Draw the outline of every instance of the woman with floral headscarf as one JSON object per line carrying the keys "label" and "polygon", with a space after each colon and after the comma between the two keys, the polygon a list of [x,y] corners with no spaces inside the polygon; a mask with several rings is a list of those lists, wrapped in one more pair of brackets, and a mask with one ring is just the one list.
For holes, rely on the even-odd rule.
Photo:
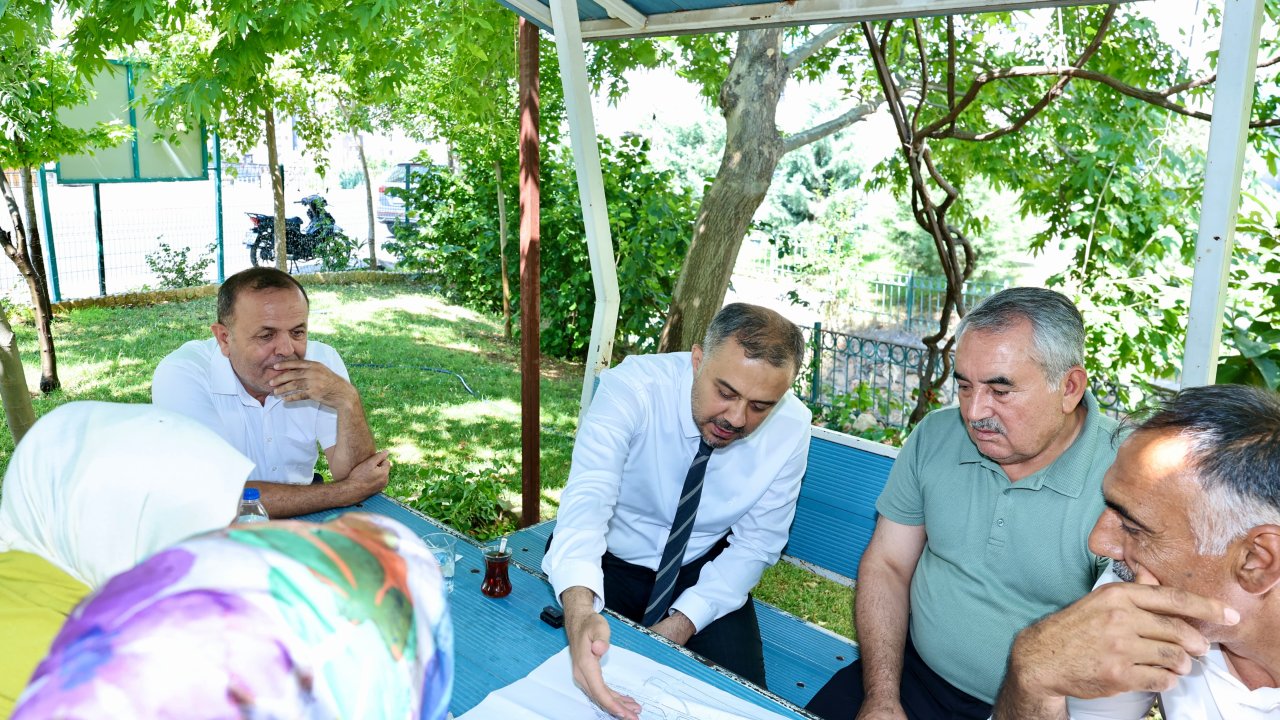
{"label": "woman with floral headscarf", "polygon": [[0,504],[0,638],[0,718],[8,718],[16,699],[72,607],[93,589],[160,549],[189,536],[227,525],[236,516],[237,500],[253,464],[215,434],[192,420],[152,406],[76,401],[60,407],[41,418],[18,445],[7,467]]}
{"label": "woman with floral headscarf", "polygon": [[383,516],[354,513],[325,524],[287,521],[235,526],[179,543],[115,578],[74,610],[20,700],[13,719],[293,718],[445,719],[452,686],[452,634],[441,575],[430,552],[408,528]]}

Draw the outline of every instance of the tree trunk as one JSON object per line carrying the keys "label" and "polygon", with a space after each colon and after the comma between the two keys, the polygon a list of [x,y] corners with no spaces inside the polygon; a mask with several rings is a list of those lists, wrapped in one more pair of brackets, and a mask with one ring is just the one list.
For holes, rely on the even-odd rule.
{"label": "tree trunk", "polygon": [[31,244],[28,240],[27,225],[23,220],[7,178],[0,172],[0,193],[3,197],[10,215],[14,236],[0,229],[0,246],[13,262],[26,282],[32,302],[41,357],[41,369],[40,390],[44,393],[53,392],[60,387],[57,371],[56,355],[51,329],[51,309],[46,286],[42,283],[43,269],[41,262],[41,273],[37,276],[27,251]]}
{"label": "tree trunk", "polygon": [[37,278],[46,312],[50,312],[50,301],[49,297],[47,275],[40,236],[35,199],[35,168],[23,168],[22,175],[24,184],[23,191],[26,218],[27,254],[33,270]]}
{"label": "tree trunk", "polygon": [[35,417],[15,337],[2,306],[0,306],[0,403],[3,407],[7,424],[16,445],[35,422]]}
{"label": "tree trunk", "polygon": [[23,168],[23,190],[26,219],[25,231],[26,235],[27,256],[34,275],[36,288],[32,297],[41,353],[41,390],[48,393],[61,386],[57,376],[56,353],[51,331],[52,311],[45,265],[36,214],[34,183],[34,168]]}
{"label": "tree trunk", "polygon": [[510,340],[513,336],[507,259],[506,250],[508,230],[505,206],[505,194],[503,188],[503,181],[500,161],[495,159],[494,164],[498,211],[499,229],[500,269],[502,277],[504,332],[505,339]]}
{"label": "tree trunk", "polygon": [[284,198],[283,176],[279,165],[273,108],[268,106],[265,111],[265,129],[269,168],[271,174],[274,212],[275,216],[274,228],[276,251],[276,267],[281,270],[287,272],[288,268]]}
{"label": "tree trunk", "polygon": [[919,368],[919,392],[907,425],[912,426],[919,422],[936,403],[938,392],[951,373],[951,355],[956,339],[949,334],[951,317],[961,318],[966,313],[962,288],[974,271],[976,255],[968,238],[947,221],[947,213],[959,197],[959,190],[944,177],[933,158],[927,135],[917,132],[917,115],[907,105],[889,64],[887,49],[877,38],[870,23],[862,23],[861,27],[898,136],[900,149],[911,178],[911,206],[916,223],[932,237],[946,280],[946,294],[940,311],[937,332],[920,338],[927,350]]}
{"label": "tree trunk", "polygon": [[700,341],[713,316],[722,306],[741,243],[753,216],[766,195],[777,164],[783,153],[783,142],[775,123],[776,109],[789,72],[781,46],[782,30],[778,28],[739,31],[735,53],[726,79],[721,88],[719,102],[726,121],[726,145],[720,169],[702,201],[687,255],[676,285],[658,352],[687,350]]}
{"label": "tree trunk", "polygon": [[353,130],[353,134],[356,140],[358,153],[364,180],[364,184],[366,191],[368,257],[368,270],[378,270],[375,237],[375,217],[372,187],[362,135],[358,130]]}

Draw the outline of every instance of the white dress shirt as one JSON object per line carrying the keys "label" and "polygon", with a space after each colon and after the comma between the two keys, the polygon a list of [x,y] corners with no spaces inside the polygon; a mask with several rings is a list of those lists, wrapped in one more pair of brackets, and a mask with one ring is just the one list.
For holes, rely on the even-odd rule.
{"label": "white dress shirt", "polygon": [[[553,542],[543,562],[557,598],[569,587],[584,586],[595,592],[597,612],[604,605],[601,557],[606,549],[626,562],[656,570],[667,540],[689,466],[699,445],[700,433],[692,418],[691,395],[693,376],[691,356],[688,352],[629,357],[600,376],[600,384],[576,438],[569,479],[561,498]],[[709,459],[701,499],[683,562],[695,560],[731,531],[729,547],[701,570],[697,584],[677,597],[671,608],[685,614],[698,630],[742,606],[764,570],[776,562],[787,540],[807,459],[812,412],[789,390],[761,425],[747,437],[715,450]]]}
{"label": "white dress shirt", "polygon": [[[1171,690],[1160,694],[1144,692],[1125,693],[1111,697],[1088,700],[1069,698],[1068,707],[1071,720],[1142,720],[1159,697],[1165,720],[1259,720],[1280,718],[1280,688],[1260,688],[1252,691],[1230,672],[1220,646],[1214,643],[1205,657],[1192,660],[1192,670]],[[1112,582],[1122,582],[1109,567],[1098,581],[1097,586]]]}
{"label": "white dress shirt", "polygon": [[[212,429],[256,464],[249,479],[286,484],[311,484],[320,448],[332,448],[337,440],[337,411],[312,400],[285,402],[274,396],[268,396],[262,405],[251,396],[235,374],[228,358],[222,354],[215,338],[187,342],[160,362],[153,376],[152,397],[154,404],[190,417]],[[340,377],[349,379],[344,363],[330,345],[308,340],[305,359],[322,363]]]}

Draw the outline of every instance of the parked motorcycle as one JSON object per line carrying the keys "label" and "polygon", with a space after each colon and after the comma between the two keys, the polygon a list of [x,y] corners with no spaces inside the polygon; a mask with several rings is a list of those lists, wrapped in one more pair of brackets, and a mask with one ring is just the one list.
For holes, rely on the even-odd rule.
{"label": "parked motorcycle", "polygon": [[[304,230],[300,217],[286,217],[286,240],[287,256],[290,261],[308,261],[318,258],[320,247],[343,232],[327,209],[327,200],[318,194],[305,197],[297,202],[306,208],[308,224]],[[245,244],[249,249],[252,265],[273,265],[275,261],[274,215],[247,212],[253,227],[245,235]]]}

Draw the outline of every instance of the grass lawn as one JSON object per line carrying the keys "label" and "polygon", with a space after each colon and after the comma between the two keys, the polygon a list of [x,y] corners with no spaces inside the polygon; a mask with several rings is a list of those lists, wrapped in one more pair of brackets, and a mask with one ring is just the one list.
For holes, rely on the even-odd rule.
{"label": "grass lawn", "polygon": [[[515,513],[474,532],[486,536],[511,531],[520,500],[520,384],[518,343],[503,339],[500,321],[452,305],[413,285],[308,285],[311,301],[310,336],[339,350],[362,397],[378,447],[391,450],[393,465],[387,494],[412,504],[428,485],[449,477],[467,484],[479,478],[497,479],[503,487],[503,501]],[[149,402],[151,373],[164,356],[187,340],[208,338],[214,317],[214,298],[147,306],[76,309],[55,319],[54,329],[62,391],[34,399],[37,417],[64,403],[77,400]],[[541,439],[542,519],[554,517],[560,491],[568,474],[582,378],[582,366],[544,357],[541,384]],[[760,598],[851,638],[849,590],[785,564],[769,571],[756,592]],[[37,387],[39,365],[33,328],[12,317],[27,369],[29,387]],[[0,432],[0,465],[7,467],[13,444],[7,432]]]}

